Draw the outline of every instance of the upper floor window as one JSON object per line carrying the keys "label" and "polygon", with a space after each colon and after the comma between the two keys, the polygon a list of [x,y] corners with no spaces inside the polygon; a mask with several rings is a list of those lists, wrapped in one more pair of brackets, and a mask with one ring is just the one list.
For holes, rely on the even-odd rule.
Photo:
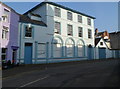
{"label": "upper floor window", "polygon": [[4,13],[2,17],[3,21],[8,22],[9,22],[9,18],[10,12],[6,9],[4,9]]}
{"label": "upper floor window", "polygon": [[60,8],[55,7],[55,16],[60,17],[61,17],[61,12]]}
{"label": "upper floor window", "polygon": [[103,42],[100,42],[100,45],[103,45]]}
{"label": "upper floor window", "polygon": [[83,37],[83,28],[82,27],[78,27],[78,35],[79,37]]}
{"label": "upper floor window", "polygon": [[71,12],[67,12],[67,18],[68,20],[72,20],[72,13]]}
{"label": "upper floor window", "polygon": [[87,24],[91,26],[91,19],[89,18],[87,18]]}
{"label": "upper floor window", "polygon": [[82,16],[80,15],[78,15],[78,22],[82,23]]}
{"label": "upper floor window", "polygon": [[7,39],[8,33],[8,27],[3,26],[2,33],[2,39]]}
{"label": "upper floor window", "polygon": [[5,60],[7,57],[7,48],[2,48],[2,60]]}
{"label": "upper floor window", "polygon": [[92,38],[92,33],[91,29],[88,29],[88,38]]}
{"label": "upper floor window", "polygon": [[33,34],[31,33],[33,32],[32,29],[33,31],[32,27],[30,27],[26,26],[25,29],[25,37],[32,37]]}
{"label": "upper floor window", "polygon": [[55,33],[60,34],[61,25],[60,22],[55,22],[55,27],[54,31]]}
{"label": "upper floor window", "polygon": [[68,31],[68,35],[73,36],[73,29],[72,25],[69,25],[68,23],[67,27]]}

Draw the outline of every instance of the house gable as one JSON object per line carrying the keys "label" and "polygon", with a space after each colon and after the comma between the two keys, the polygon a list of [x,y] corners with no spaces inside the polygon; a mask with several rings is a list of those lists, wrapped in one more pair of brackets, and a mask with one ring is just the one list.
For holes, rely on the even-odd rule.
{"label": "house gable", "polygon": [[[102,38],[99,38],[99,40],[96,44],[96,47],[104,48],[108,48],[105,42]],[[95,41],[97,39],[96,37]]]}

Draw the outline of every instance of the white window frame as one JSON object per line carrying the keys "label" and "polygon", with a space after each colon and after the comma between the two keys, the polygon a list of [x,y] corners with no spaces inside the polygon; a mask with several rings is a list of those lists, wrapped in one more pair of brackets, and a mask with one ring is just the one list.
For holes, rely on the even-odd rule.
{"label": "white window frame", "polygon": [[91,39],[92,37],[92,30],[90,29],[88,29],[88,38]]}
{"label": "white window frame", "polygon": [[[24,34],[25,38],[32,38],[33,36],[33,27],[25,26],[25,32],[24,30],[25,34],[25,36]],[[27,31],[28,28],[30,30],[31,27],[31,32]],[[27,34],[30,34],[32,36],[27,36]],[[27,32],[27,33],[26,34],[26,32]]]}
{"label": "white window frame", "polygon": [[7,39],[8,37],[8,27],[3,26],[2,33],[2,39]]}
{"label": "white window frame", "polygon": [[[78,37],[84,37],[83,36],[83,27],[78,27]],[[81,33],[81,36],[80,35]]]}

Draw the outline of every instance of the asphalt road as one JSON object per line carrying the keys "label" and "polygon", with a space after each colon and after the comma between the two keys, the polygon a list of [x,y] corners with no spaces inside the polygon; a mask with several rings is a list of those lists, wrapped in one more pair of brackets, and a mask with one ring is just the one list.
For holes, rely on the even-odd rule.
{"label": "asphalt road", "polygon": [[[3,89],[5,88],[3,87],[16,87],[17,89],[27,87],[119,87],[119,60],[111,60],[107,61],[103,61],[83,63],[76,63],[69,65],[63,66],[59,66],[47,68],[43,70],[39,70],[39,69],[28,72],[24,73],[26,72],[20,74],[9,77],[3,78],[2,85]],[[13,72],[15,72],[14,70]]]}

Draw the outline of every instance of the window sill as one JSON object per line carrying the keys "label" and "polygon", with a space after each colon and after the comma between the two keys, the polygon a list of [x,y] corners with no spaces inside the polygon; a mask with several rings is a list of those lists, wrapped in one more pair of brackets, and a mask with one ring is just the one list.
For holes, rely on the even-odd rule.
{"label": "window sill", "polygon": [[26,39],[33,39],[33,37],[23,37]]}
{"label": "window sill", "polygon": [[90,39],[94,39],[92,38],[87,38]]}

